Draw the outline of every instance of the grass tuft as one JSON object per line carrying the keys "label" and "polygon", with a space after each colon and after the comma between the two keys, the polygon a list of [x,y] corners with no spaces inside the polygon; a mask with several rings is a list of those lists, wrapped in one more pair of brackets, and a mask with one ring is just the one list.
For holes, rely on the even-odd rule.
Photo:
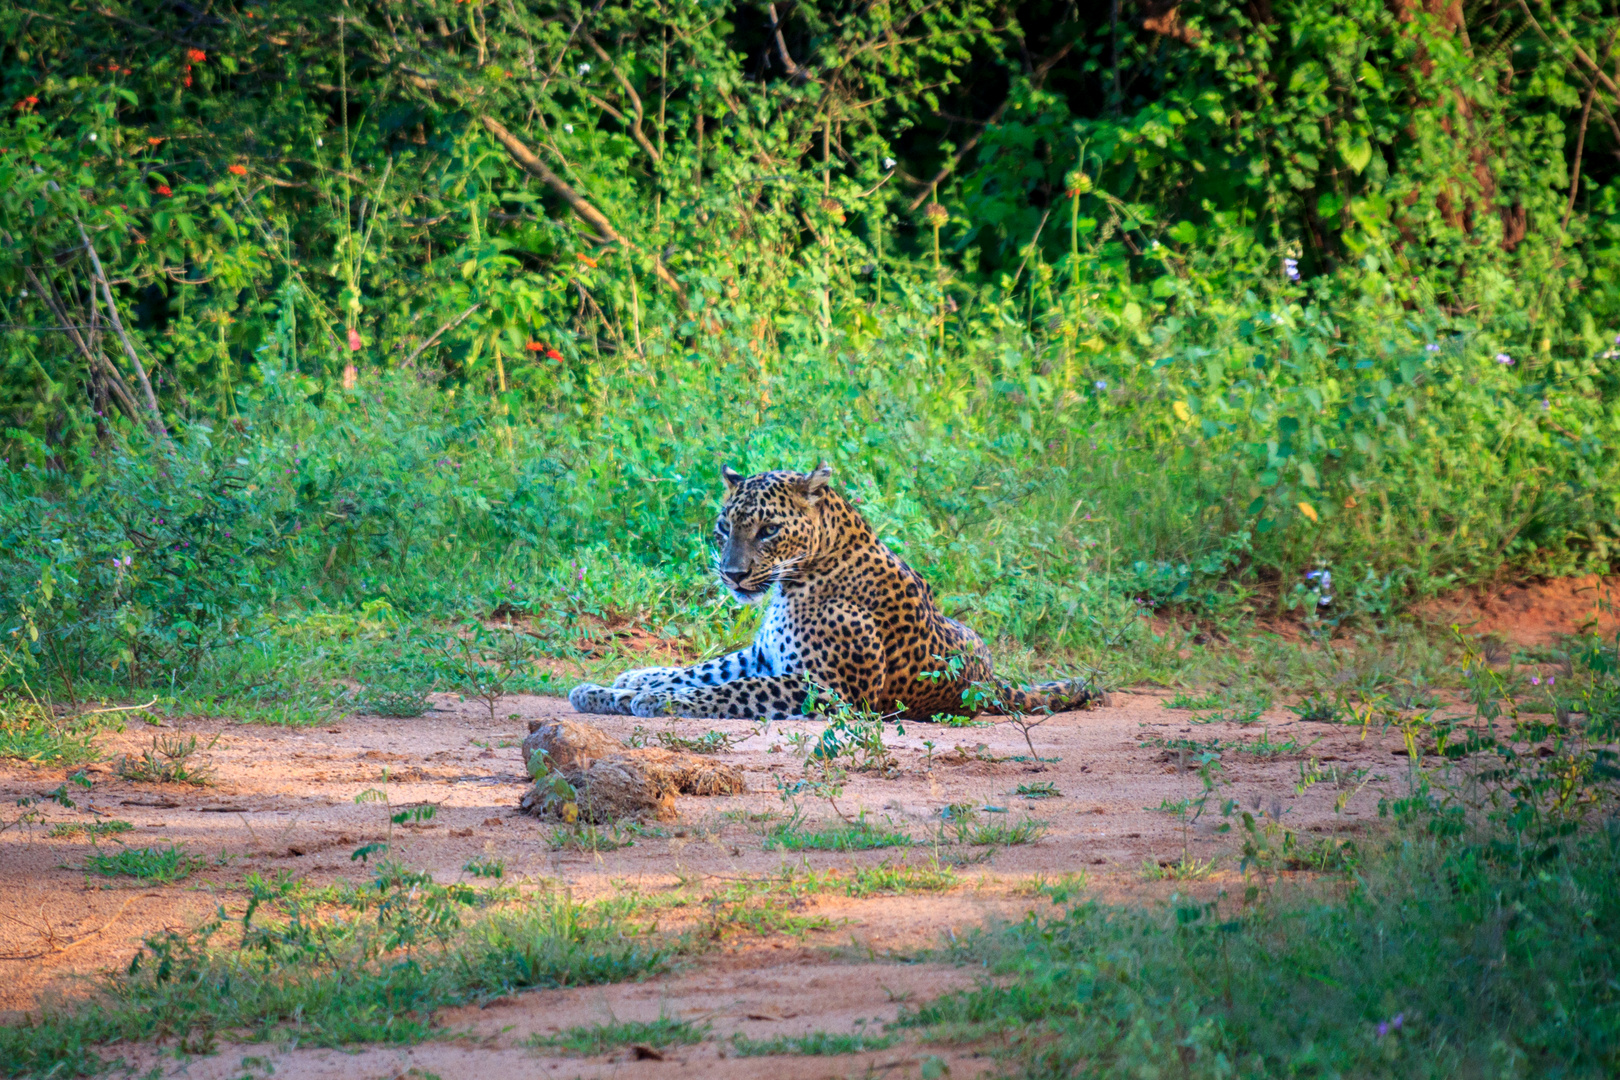
{"label": "grass tuft", "polygon": [[127,876],[146,881],[164,884],[180,881],[208,864],[208,860],[186,852],[182,844],[164,847],[123,848],[112,854],[97,852],[86,856],[85,870],[108,877]]}
{"label": "grass tuft", "polygon": [[181,783],[196,786],[206,786],[213,782],[212,768],[191,761],[199,750],[211,749],[219,741],[217,735],[205,745],[201,745],[196,735],[185,737],[177,736],[154,736],[151,747],[145,749],[137,759],[123,754],[115,762],[115,772],[123,779],[136,782],[163,783]]}
{"label": "grass tuft", "polygon": [[808,829],[797,819],[778,824],[766,833],[764,843],[766,850],[806,851],[838,851],[843,852],[910,846],[915,842],[908,833],[876,824],[863,815],[852,821],[828,824],[816,829]]}
{"label": "grass tuft", "polygon": [[894,1033],[880,1035],[858,1032],[846,1034],[838,1034],[818,1031],[801,1036],[782,1036],[761,1040],[752,1039],[740,1033],[734,1034],[731,1043],[737,1055],[744,1057],[792,1055],[819,1056],[834,1056],[886,1049],[898,1042],[900,1037]]}
{"label": "grass tuft", "polygon": [[93,840],[121,834],[132,830],[134,826],[130,821],[116,820],[89,822],[66,822],[53,825],[48,838],[72,838],[80,836],[87,836]]}
{"label": "grass tuft", "polygon": [[553,1036],[533,1036],[528,1041],[529,1046],[557,1048],[582,1056],[596,1056],[615,1049],[640,1045],[658,1048],[680,1045],[692,1045],[702,1042],[707,1036],[710,1026],[707,1022],[700,1024],[661,1015],[657,1020],[649,1022],[621,1022],[572,1028]]}
{"label": "grass tuft", "polygon": [[900,895],[916,892],[942,892],[955,887],[960,882],[952,867],[936,864],[917,866],[886,861],[874,866],[865,866],[857,868],[845,887],[848,895],[856,897],[879,895]]}

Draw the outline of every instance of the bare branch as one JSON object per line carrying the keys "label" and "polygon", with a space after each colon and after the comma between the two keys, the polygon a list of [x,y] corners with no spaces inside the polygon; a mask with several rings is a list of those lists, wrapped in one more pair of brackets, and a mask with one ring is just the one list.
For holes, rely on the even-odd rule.
{"label": "bare branch", "polygon": [[[519,165],[543,182],[568,204],[575,214],[593,228],[608,242],[618,243],[631,250],[639,250],[634,244],[617,232],[607,217],[546,165],[538,155],[500,123],[487,115],[478,117],[489,132],[500,142]],[[684,305],[684,291],[675,278],[655,255],[653,259],[654,270],[659,279],[674,290]]]}
{"label": "bare branch", "polygon": [[100,285],[111,323],[135,371],[144,394],[150,415],[149,426],[167,442],[169,435],[162,421],[160,410],[148,376],[122,323],[103,268],[95,249],[81,222],[75,217],[75,223],[91,260],[93,268]]}
{"label": "bare branch", "polygon": [[661,155],[642,130],[644,111],[641,99],[627,77],[619,68],[614,60],[588,32],[582,32],[581,37],[596,53],[601,61],[608,66],[633,108],[633,119],[627,119],[594,97],[593,101],[614,113],[616,118],[628,128],[633,138],[649,155],[655,163],[661,162]]}

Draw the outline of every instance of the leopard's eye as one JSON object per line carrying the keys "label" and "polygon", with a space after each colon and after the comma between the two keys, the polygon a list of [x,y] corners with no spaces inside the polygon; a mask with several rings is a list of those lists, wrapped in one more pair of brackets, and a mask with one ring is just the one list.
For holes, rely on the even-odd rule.
{"label": "leopard's eye", "polygon": [[780,525],[776,524],[764,524],[760,529],[757,535],[757,539],[761,541],[767,540],[775,536],[780,530]]}
{"label": "leopard's eye", "polygon": [[724,535],[730,533],[730,522],[722,518],[717,522],[716,531],[719,535]]}

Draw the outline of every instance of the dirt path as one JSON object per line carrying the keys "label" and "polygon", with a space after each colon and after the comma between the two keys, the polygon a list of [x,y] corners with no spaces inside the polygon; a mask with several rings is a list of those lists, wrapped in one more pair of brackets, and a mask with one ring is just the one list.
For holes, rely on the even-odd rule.
{"label": "dirt path", "polygon": [[[627,848],[602,852],[551,850],[549,825],[517,813],[525,784],[517,750],[529,718],[573,714],[566,702],[550,698],[508,698],[494,724],[482,707],[445,697],[419,719],[351,718],[321,729],[288,730],[204,720],[182,722],[179,731],[219,741],[199,756],[215,771],[210,787],[138,784],[119,779],[108,762],[90,767],[91,792],[68,787],[76,808],[41,802],[44,823],[0,832],[0,1006],[13,1018],[45,999],[84,992],[83,977],[128,961],[145,934],[195,925],[220,905],[239,906],[242,876],[283,871],[321,883],[366,874],[350,853],[389,834],[385,809],[354,798],[367,789],[385,789],[392,805],[433,802],[438,813],[425,828],[393,828],[394,855],[444,882],[462,878],[469,859],[504,860],[508,875],[567,885],[577,898],[773,875],[785,865],[844,870],[891,861],[957,861],[961,885],[945,893],[864,898],[824,894],[802,901],[798,914],[826,916],[829,928],[802,937],[754,938],[672,976],[624,986],[523,994],[499,1006],[440,1018],[464,1038],[412,1048],[345,1052],[232,1046],[185,1066],[188,1077],[241,1076],[244,1056],[273,1062],[276,1077],[393,1076],[411,1068],[446,1076],[471,1075],[470,1054],[481,1077],[633,1075],[672,1063],[568,1059],[526,1048],[523,1040],[574,1024],[673,1015],[707,1018],[717,1039],[675,1054],[685,1075],[781,1077],[915,1073],[920,1051],[896,1049],[840,1058],[729,1058],[720,1062],[730,1036],[850,1031],[858,1019],[879,1031],[902,1000],[924,1000],[980,974],[944,965],[897,963],[963,930],[1047,904],[1031,884],[1084,873],[1091,894],[1108,901],[1236,889],[1235,838],[1215,832],[1224,799],[1281,811],[1300,835],[1357,833],[1375,819],[1379,795],[1402,788],[1408,767],[1397,737],[1302,721],[1278,709],[1251,725],[1191,723],[1191,712],[1166,709],[1164,695],[1120,693],[1109,708],[1055,716],[1031,736],[1046,764],[994,759],[1029,754],[1021,734],[1006,725],[949,729],[917,724],[886,738],[899,764],[892,776],[852,772],[837,808],[891,822],[930,844],[850,854],[766,851],[757,815],[784,809],[776,784],[802,776],[787,736],[820,724],[779,726],[762,735],[749,723],[593,717],[621,739],[638,727],[692,736],[719,729],[741,740],[723,759],[745,769],[751,791],[735,797],[680,799],[681,820]],[[126,846],[179,843],[211,863],[179,884],[160,886],[85,872],[88,840],[50,836],[54,826],[102,818],[129,821]],[[1201,784],[1164,740],[1251,742],[1263,736],[1283,751],[1268,757],[1229,751],[1206,817],[1187,830],[1161,806],[1198,796]],[[934,845],[944,808],[953,804],[1006,808],[980,821],[1043,820],[1050,830],[1034,844],[994,849]],[[1369,769],[1373,779],[1337,814],[1332,781],[1295,792],[1308,756],[1329,767]],[[7,806],[58,787],[65,771],[0,766],[0,797]],[[1184,859],[1221,860],[1198,882],[1155,880],[1151,867]],[[103,743],[110,756],[147,747],[158,730],[139,724]],[[1017,786],[1045,783],[1061,794],[1036,801],[1016,795]],[[804,807],[812,818],[834,819],[823,800]],[[131,1061],[160,1065],[149,1048],[134,1048]]]}

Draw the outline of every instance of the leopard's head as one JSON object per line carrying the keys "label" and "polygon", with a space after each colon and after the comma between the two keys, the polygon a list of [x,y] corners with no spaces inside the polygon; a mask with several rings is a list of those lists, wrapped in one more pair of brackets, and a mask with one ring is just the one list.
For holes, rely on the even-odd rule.
{"label": "leopard's head", "polygon": [[726,493],[716,526],[717,570],[721,582],[741,604],[752,604],[763,598],[773,584],[793,575],[814,552],[818,517],[814,509],[827,496],[831,470],[824,462],[814,472],[774,471],[746,477],[725,465],[722,470]]}

